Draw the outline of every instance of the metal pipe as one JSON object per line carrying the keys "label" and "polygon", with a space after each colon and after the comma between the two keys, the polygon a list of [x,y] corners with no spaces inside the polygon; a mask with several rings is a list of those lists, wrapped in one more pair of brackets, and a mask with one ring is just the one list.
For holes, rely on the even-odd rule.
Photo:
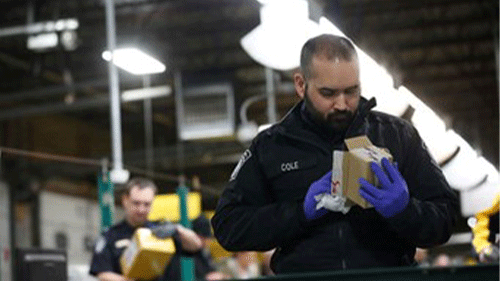
{"label": "metal pipe", "polygon": [[17,259],[17,254],[16,249],[18,238],[17,240],[15,228],[16,230],[15,202],[16,190],[13,186],[9,184],[8,186],[9,190],[9,194],[8,198],[9,202],[9,227],[10,231],[9,235],[10,241],[10,270],[11,280],[18,280],[17,271],[15,260]]}
{"label": "metal pipe", "polygon": [[[0,219],[0,244],[2,251],[2,255],[4,255],[12,252],[14,248],[10,243],[11,239],[11,233],[10,231],[11,227],[10,223],[11,219],[11,207],[12,202],[10,198],[10,189],[7,183],[2,180],[0,183],[0,213],[4,214]],[[0,280],[11,280],[11,271],[10,264],[13,263],[9,256],[2,256],[0,259]],[[1,161],[1,154],[0,159]]]}
{"label": "metal pipe", "polygon": [[181,134],[181,129],[183,125],[184,115],[183,96],[182,98],[183,93],[182,88],[182,75],[180,70],[177,70],[174,75],[175,102],[176,110],[177,134],[177,141],[176,148],[177,162],[179,173],[182,174],[185,166],[184,146],[182,141]]}
{"label": "metal pipe", "polygon": [[[500,63],[499,54],[500,49],[499,44],[500,33],[500,29],[497,24],[493,24],[494,28],[494,40],[493,40],[495,43],[494,48],[495,60],[496,80],[497,83],[498,97],[500,101],[500,82],[499,76],[500,74],[499,67]],[[499,154],[497,155],[499,158],[497,159],[500,159],[500,143],[499,144]],[[500,102],[499,103],[498,112],[500,112]],[[499,133],[499,138],[500,136],[500,131]]]}
{"label": "metal pipe", "polygon": [[[112,143],[113,164],[113,168],[117,170],[123,170],[122,143],[120,111],[120,103],[119,80],[118,72],[116,67],[113,63],[113,59],[108,62],[109,85],[110,99],[111,121]],[[113,55],[116,45],[115,11],[113,0],[105,0],[107,39],[107,48]]]}
{"label": "metal pipe", "polygon": [[46,100],[46,98],[54,96],[66,94],[68,91],[72,90],[76,91],[91,87],[100,87],[104,86],[108,84],[108,79],[101,79],[99,80],[94,80],[84,81],[72,84],[72,86],[66,85],[60,85],[21,91],[7,93],[0,95],[0,102],[6,102],[21,101],[29,99],[41,99]]}
{"label": "metal pipe", "polygon": [[44,114],[53,113],[67,112],[80,110],[84,110],[106,106],[109,102],[109,97],[98,97],[96,98],[90,98],[79,100],[69,104],[63,102],[57,103],[49,103],[42,105],[22,107],[23,108],[15,108],[7,110],[0,111],[0,121],[36,115],[40,115]]}
{"label": "metal pipe", "polygon": [[27,10],[27,25],[30,25],[34,23],[35,19],[35,0],[30,0],[28,1]]}
{"label": "metal pipe", "polygon": [[268,122],[272,124],[276,122],[277,121],[276,106],[275,88],[274,83],[274,78],[273,71],[271,68],[265,67],[266,84],[267,106],[267,108]]}
{"label": "metal pipe", "polygon": [[[146,169],[149,174],[152,174],[154,168],[153,139],[153,122],[152,117],[153,113],[152,104],[152,98],[144,99],[144,117],[145,139],[145,157]],[[151,84],[150,75],[143,75],[143,88],[150,88]]]}
{"label": "metal pipe", "polygon": [[[181,180],[178,188],[177,189],[177,194],[179,197],[180,224],[187,228],[191,228],[191,223],[188,216],[188,207],[187,202],[189,194],[189,191],[185,184],[185,176],[180,176]],[[181,270],[181,281],[189,281],[194,280],[194,261],[192,257],[181,256],[180,264]]]}
{"label": "metal pipe", "polygon": [[180,133],[182,126],[184,118],[184,110],[182,94],[182,75],[180,71],[179,70],[174,73],[174,86],[175,96],[176,118],[176,122],[178,133],[178,139],[181,139]]}
{"label": "metal pipe", "polygon": [[240,120],[242,124],[244,124],[248,123],[247,110],[249,106],[253,104],[253,103],[266,98],[268,97],[265,95],[256,95],[258,96],[253,96],[248,98],[241,104],[240,111]]}

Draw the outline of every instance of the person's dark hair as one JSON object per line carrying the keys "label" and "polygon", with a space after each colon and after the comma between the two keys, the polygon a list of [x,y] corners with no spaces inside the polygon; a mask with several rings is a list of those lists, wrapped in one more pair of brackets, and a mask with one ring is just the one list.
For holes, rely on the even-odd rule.
{"label": "person's dark hair", "polygon": [[156,185],[153,181],[146,178],[138,177],[136,177],[131,179],[124,185],[123,190],[123,195],[129,195],[131,190],[133,187],[137,187],[140,189],[148,188],[152,188],[153,189],[155,194],[156,194],[158,189]]}
{"label": "person's dark hair", "polygon": [[307,41],[302,48],[300,60],[300,68],[306,79],[311,77],[311,64],[313,56],[318,55],[324,55],[328,60],[332,60],[336,58],[346,61],[352,61],[353,59],[357,59],[357,54],[353,44],[347,38],[328,34],[324,34],[312,38]]}

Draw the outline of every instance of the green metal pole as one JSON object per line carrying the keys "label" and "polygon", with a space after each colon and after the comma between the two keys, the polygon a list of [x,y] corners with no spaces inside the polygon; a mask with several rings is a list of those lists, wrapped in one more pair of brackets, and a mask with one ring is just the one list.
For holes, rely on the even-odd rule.
{"label": "green metal pole", "polygon": [[[191,228],[191,223],[188,217],[187,202],[188,190],[184,183],[181,183],[177,190],[177,193],[179,197],[180,213],[180,224],[187,228]],[[182,257],[180,262],[181,266],[181,281],[195,281],[194,270],[194,263],[192,258],[188,257]]]}
{"label": "green metal pole", "polygon": [[111,227],[113,223],[114,211],[114,187],[112,181],[111,183],[108,171],[99,173],[98,180],[98,195],[99,203],[101,214],[101,230],[102,232],[106,231],[109,227]]}

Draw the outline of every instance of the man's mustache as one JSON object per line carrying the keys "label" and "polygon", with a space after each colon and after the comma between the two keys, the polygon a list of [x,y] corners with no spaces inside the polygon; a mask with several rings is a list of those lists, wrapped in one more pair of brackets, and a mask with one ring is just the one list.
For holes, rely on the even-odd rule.
{"label": "man's mustache", "polygon": [[340,111],[336,112],[333,112],[328,114],[327,117],[328,120],[344,119],[350,119],[353,117],[353,113],[349,111]]}

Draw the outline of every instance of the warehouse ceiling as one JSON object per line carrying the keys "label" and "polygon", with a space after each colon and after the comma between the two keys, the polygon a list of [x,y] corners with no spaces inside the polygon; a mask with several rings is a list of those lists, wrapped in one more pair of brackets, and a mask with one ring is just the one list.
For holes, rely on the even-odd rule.
{"label": "warehouse ceiling", "polygon": [[[311,2],[360,47],[393,75],[396,86],[404,85],[429,106],[488,160],[497,166],[499,157],[498,72],[498,0],[430,0],[408,1],[374,0],[321,0]],[[100,56],[106,48],[106,29],[104,0],[39,0],[13,1],[1,0],[0,23],[0,120],[4,125],[2,140],[4,145],[30,149],[37,148],[8,138],[6,128],[29,118],[48,116],[55,116],[83,122],[95,129],[110,131],[107,63]],[[151,76],[151,85],[174,85],[174,74],[180,73],[185,84],[193,85],[223,82],[230,82],[234,90],[236,120],[239,124],[239,110],[242,103],[250,97],[264,94],[266,83],[265,69],[250,58],[241,47],[239,40],[259,24],[259,3],[254,0],[116,0],[116,30],[118,46],[137,46],[167,64],[167,72]],[[202,181],[216,186],[226,181],[232,168],[246,145],[232,138],[213,139],[209,141],[192,141],[180,143],[176,140],[175,91],[172,96],[153,100],[154,124],[155,170],[174,174],[183,169],[188,173],[198,174]],[[9,34],[13,29],[27,24],[76,17],[79,22],[76,50],[69,50],[61,46],[49,51],[39,52],[27,49],[27,34]],[[123,130],[125,163],[138,167],[144,167],[144,116],[141,102],[122,103]],[[297,101],[291,82],[291,72],[277,72],[277,114],[281,118]],[[248,108],[248,118],[260,124],[267,123],[266,104],[262,99]],[[143,87],[143,79],[120,70],[120,90]],[[111,153],[89,153],[73,152],[73,156],[100,158]],[[59,170],[70,169],[66,164],[59,167],[54,164],[51,168]],[[56,142],[58,137],[46,136]]]}

